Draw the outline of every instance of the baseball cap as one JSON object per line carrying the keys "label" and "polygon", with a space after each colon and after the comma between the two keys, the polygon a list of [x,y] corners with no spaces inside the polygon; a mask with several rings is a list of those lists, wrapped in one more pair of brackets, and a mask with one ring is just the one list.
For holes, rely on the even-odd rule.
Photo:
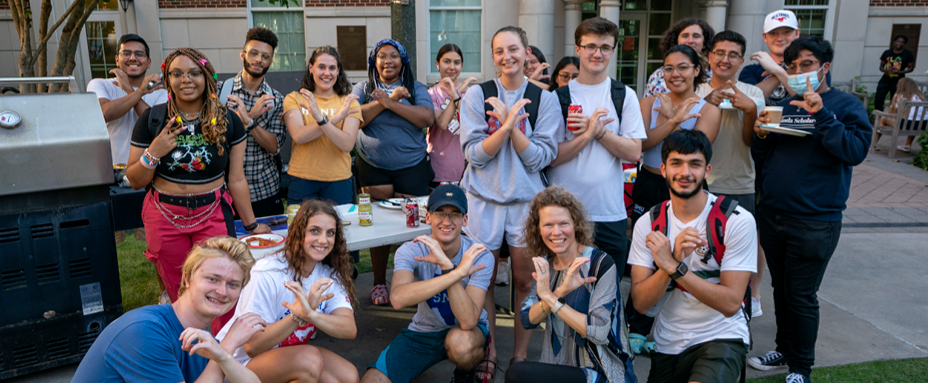
{"label": "baseball cap", "polygon": [[428,211],[435,211],[444,206],[452,206],[458,208],[462,213],[467,214],[467,200],[464,190],[457,186],[449,184],[445,184],[435,188],[429,197],[427,205]]}
{"label": "baseball cap", "polygon": [[792,11],[786,10],[777,10],[767,15],[764,24],[764,33],[768,33],[776,28],[787,27],[797,30],[799,29],[797,17]]}

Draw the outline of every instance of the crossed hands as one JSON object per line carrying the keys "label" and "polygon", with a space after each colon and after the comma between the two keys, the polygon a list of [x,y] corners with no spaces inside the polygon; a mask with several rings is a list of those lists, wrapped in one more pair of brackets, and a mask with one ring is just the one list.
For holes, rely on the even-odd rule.
{"label": "crossed hands", "polygon": [[308,294],[304,292],[303,288],[299,282],[289,281],[284,282],[286,288],[294,294],[294,303],[282,302],[282,306],[288,309],[295,316],[306,321],[311,321],[310,316],[314,313],[321,303],[334,297],[334,293],[325,293],[325,291],[335,283],[331,278],[320,278],[312,285]]}
{"label": "crossed hands", "polygon": [[431,252],[426,256],[415,256],[414,260],[426,262],[437,265],[443,270],[446,270],[454,268],[454,272],[462,279],[470,276],[476,272],[485,268],[487,266],[482,264],[474,265],[476,257],[487,250],[483,244],[474,244],[464,253],[458,266],[456,267],[443,251],[439,242],[427,235],[421,235],[412,241],[426,245]]}
{"label": "crossed hands", "polygon": [[379,102],[385,109],[391,109],[395,102],[399,102],[401,99],[410,97],[411,95],[406,87],[401,86],[396,88],[388,95],[385,90],[380,89],[376,89],[372,92],[371,97],[375,100]]}
{"label": "crossed hands", "polygon": [[674,272],[679,263],[683,263],[685,258],[692,254],[694,250],[701,246],[707,245],[707,240],[700,236],[699,232],[693,227],[688,227],[676,237],[674,243],[673,250],[671,250],[670,240],[660,231],[651,231],[646,237],[646,246],[650,249],[655,262],[660,269],[670,274]]}
{"label": "crossed hands", "polygon": [[695,105],[699,103],[700,99],[696,98],[690,98],[683,101],[681,105],[677,106],[674,106],[672,101],[668,95],[664,93],[660,93],[655,96],[660,100],[661,105],[651,109],[660,112],[660,116],[664,117],[667,121],[675,124],[679,124],[690,119],[700,117],[701,113],[688,113]]}
{"label": "crossed hands", "polygon": [[178,340],[182,342],[182,349],[191,355],[196,354],[211,360],[221,361],[231,357],[230,353],[247,342],[255,333],[264,331],[266,327],[266,323],[257,313],[246,313],[236,319],[223,341],[228,347],[223,346],[208,332],[204,330],[191,327],[186,328],[181,334]]}
{"label": "crossed hands", "polygon": [[231,93],[228,97],[227,105],[239,116],[245,126],[251,125],[251,122],[268,111],[274,108],[274,102],[275,98],[273,95],[269,94],[262,95],[255,103],[253,107],[249,110],[241,98]]}
{"label": "crossed hands", "polygon": [[[606,125],[614,121],[615,118],[601,119],[609,114],[608,109],[604,107],[597,107],[591,117],[581,113],[568,113],[567,120],[567,126],[569,131],[578,136],[585,134],[589,139],[600,137]],[[572,130],[569,128],[576,128],[576,130]]]}
{"label": "crossed hands", "polygon": [[529,117],[529,113],[518,113],[528,104],[532,102],[529,99],[525,98],[518,100],[507,112],[505,103],[497,97],[491,97],[484,101],[493,107],[493,111],[486,111],[487,115],[497,118],[500,121],[501,125],[499,130],[509,132],[516,126],[524,120]]}
{"label": "crossed hands", "polygon": [[590,262],[590,257],[578,257],[568,266],[567,271],[562,283],[552,292],[550,285],[549,263],[547,259],[543,257],[533,257],[532,260],[535,267],[535,271],[532,275],[536,282],[536,290],[539,297],[548,304],[552,304],[559,297],[563,297],[583,285],[594,282],[598,279],[594,276],[590,276],[584,277],[580,275],[581,266]]}
{"label": "crossed hands", "polygon": [[[154,91],[164,88],[164,84],[160,83],[161,79],[161,73],[155,73],[147,76],[143,79],[142,84],[138,89],[133,89],[127,74],[122,70],[118,68],[114,68],[109,71],[109,73],[115,76],[114,84],[119,87],[128,94],[138,91],[145,95],[152,93]],[[158,84],[153,87],[148,86],[149,81]]]}

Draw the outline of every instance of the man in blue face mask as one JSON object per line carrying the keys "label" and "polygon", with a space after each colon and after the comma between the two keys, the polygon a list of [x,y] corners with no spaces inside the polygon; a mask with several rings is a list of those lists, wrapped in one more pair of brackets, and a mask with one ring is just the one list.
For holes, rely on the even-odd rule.
{"label": "man in blue face mask", "polygon": [[[795,39],[783,53],[789,76],[787,84],[797,95],[781,101],[778,105],[783,108],[780,127],[792,129],[797,136],[774,133],[756,126],[751,150],[756,165],[764,174],[763,185],[764,193],[759,201],[758,227],[760,244],[765,250],[774,290],[774,302],[777,327],[776,350],[759,357],[750,358],[748,362],[754,368],[765,370],[788,365],[787,383],[809,383],[819,322],[817,291],[840,236],[842,212],[846,207],[853,166],[861,163],[867,155],[872,133],[866,110],[857,98],[827,85],[825,78],[831,67],[834,51],[830,43],[815,35]],[[762,112],[756,124],[769,124],[768,112]]]}

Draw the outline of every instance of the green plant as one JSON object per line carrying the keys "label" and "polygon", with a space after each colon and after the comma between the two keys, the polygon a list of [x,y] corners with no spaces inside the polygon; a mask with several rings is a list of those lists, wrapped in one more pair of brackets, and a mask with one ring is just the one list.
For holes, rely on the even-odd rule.
{"label": "green plant", "polygon": [[913,161],[913,165],[920,168],[924,170],[928,170],[928,131],[919,135],[916,140],[919,145],[922,149],[918,152]]}

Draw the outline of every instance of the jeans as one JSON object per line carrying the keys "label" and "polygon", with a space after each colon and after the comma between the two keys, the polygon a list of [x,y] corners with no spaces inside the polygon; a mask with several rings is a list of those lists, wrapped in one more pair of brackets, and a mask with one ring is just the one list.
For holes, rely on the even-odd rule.
{"label": "jeans", "polygon": [[891,101],[897,89],[897,82],[891,83],[878,83],[878,85],[875,93],[874,104],[875,110],[885,111],[884,106],[885,100],[888,95]]}
{"label": "jeans", "polygon": [[814,354],[820,318],[817,296],[827,265],[837,246],[842,225],[840,221],[829,222],[794,218],[761,205],[758,224],[760,243],[765,251],[771,276],[777,329],[776,336],[777,350],[788,359],[789,371],[809,376],[814,362]]}
{"label": "jeans", "polygon": [[292,177],[288,192],[287,205],[300,204],[305,200],[314,199],[318,199],[332,202],[335,205],[351,203],[354,197],[354,192],[352,188],[351,178],[339,181],[330,181],[332,182],[307,180],[297,177]]}

